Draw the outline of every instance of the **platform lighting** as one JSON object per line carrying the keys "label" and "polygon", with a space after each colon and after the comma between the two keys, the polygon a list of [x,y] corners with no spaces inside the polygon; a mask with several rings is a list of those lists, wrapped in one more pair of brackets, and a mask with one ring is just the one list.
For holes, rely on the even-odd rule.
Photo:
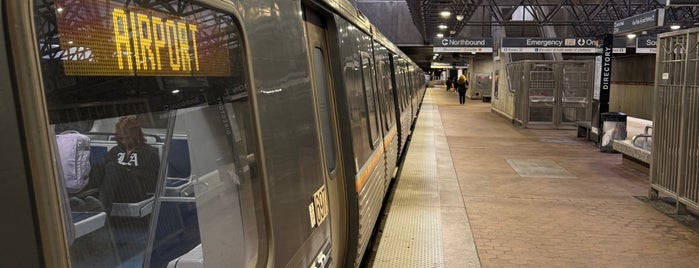
{"label": "platform lighting", "polygon": [[636,34],[630,33],[632,34],[628,34],[627,37],[628,39],[632,39],[636,37]]}
{"label": "platform lighting", "polygon": [[173,90],[171,92],[172,94],[176,94],[180,92],[180,90],[178,89]]}
{"label": "platform lighting", "polygon": [[61,7],[59,7],[55,10],[59,13],[61,13],[64,9]]}
{"label": "platform lighting", "polygon": [[436,36],[439,38],[443,38],[444,35],[442,33],[438,33]]}
{"label": "platform lighting", "polygon": [[440,11],[440,16],[445,17],[449,17],[451,14],[451,12],[447,11],[442,11],[441,13]]}
{"label": "platform lighting", "polygon": [[679,25],[673,25],[669,27],[671,28],[669,29],[676,30],[681,28],[681,26]]}
{"label": "platform lighting", "polygon": [[456,18],[458,21],[462,21],[464,18],[464,16],[462,15],[457,15]]}
{"label": "platform lighting", "polygon": [[440,24],[438,27],[438,28],[443,29],[447,29],[447,26],[443,24]]}

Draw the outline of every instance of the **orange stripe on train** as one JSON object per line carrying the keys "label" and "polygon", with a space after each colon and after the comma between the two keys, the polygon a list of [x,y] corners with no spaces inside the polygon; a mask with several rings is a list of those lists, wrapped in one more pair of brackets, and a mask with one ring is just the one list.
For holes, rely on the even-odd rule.
{"label": "orange stripe on train", "polygon": [[384,139],[383,146],[381,147],[372,155],[368,165],[366,165],[359,171],[355,180],[355,185],[357,194],[361,190],[366,183],[371,173],[370,171],[373,171],[381,157],[384,155],[385,148],[391,143],[396,136],[397,131],[395,126],[390,132],[388,136]]}

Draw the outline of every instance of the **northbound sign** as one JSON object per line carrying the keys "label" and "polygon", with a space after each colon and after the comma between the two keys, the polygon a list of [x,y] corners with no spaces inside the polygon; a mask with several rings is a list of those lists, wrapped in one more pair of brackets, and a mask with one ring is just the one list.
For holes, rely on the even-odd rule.
{"label": "northbound sign", "polygon": [[446,52],[447,53],[466,53],[470,52],[483,53],[491,53],[493,50],[493,45],[492,38],[474,38],[470,39],[444,38],[438,38],[433,40],[433,52],[440,53]]}

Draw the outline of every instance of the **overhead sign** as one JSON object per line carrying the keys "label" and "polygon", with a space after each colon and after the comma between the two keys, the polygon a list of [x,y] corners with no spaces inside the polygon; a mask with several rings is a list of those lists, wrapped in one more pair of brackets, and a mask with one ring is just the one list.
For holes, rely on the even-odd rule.
{"label": "overhead sign", "polygon": [[431,69],[451,69],[453,68],[452,64],[448,63],[432,62],[431,65]]}
{"label": "overhead sign", "polygon": [[493,53],[493,43],[492,38],[472,38],[468,39],[458,38],[437,38],[433,40],[433,52],[440,53],[469,53],[473,52],[480,53]]}
{"label": "overhead sign", "polygon": [[596,38],[590,37],[579,37],[575,38],[503,38],[501,52],[508,53],[598,53],[599,51],[598,46],[599,42]]}
{"label": "overhead sign", "polygon": [[431,64],[431,69],[466,69],[468,68],[468,64],[466,63],[457,63],[453,64],[449,63],[433,62]]}
{"label": "overhead sign", "polygon": [[637,38],[636,47],[636,53],[645,53],[652,54],[656,53],[657,48],[657,44],[656,37],[644,36],[646,37],[641,37]]}
{"label": "overhead sign", "polygon": [[649,29],[664,26],[664,9],[657,9],[652,11],[630,17],[620,20],[614,22],[613,34],[623,34],[635,32]]}
{"label": "overhead sign", "polygon": [[56,15],[60,55],[66,75],[94,76],[228,76],[231,69],[227,45],[227,35],[223,30],[215,35],[221,34],[221,39],[210,38],[214,34],[201,32],[204,27],[191,18],[181,17],[155,10],[140,8],[124,8],[101,1],[87,3],[90,10],[95,9],[95,12],[89,12],[77,17],[61,14],[66,10],[79,10],[78,4],[83,2],[67,2],[61,5],[63,9],[56,9]]}
{"label": "overhead sign", "polygon": [[686,6],[699,5],[699,0],[667,0],[666,2],[666,6]]}
{"label": "overhead sign", "polygon": [[622,54],[627,52],[626,45],[626,38],[624,37],[617,37],[619,38],[614,38],[613,43],[613,53],[618,54],[616,53],[620,53]]}

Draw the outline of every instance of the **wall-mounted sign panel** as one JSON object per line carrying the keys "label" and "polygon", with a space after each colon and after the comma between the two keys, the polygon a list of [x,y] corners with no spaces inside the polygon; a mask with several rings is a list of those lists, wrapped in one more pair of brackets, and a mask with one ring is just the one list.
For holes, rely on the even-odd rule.
{"label": "wall-mounted sign panel", "polygon": [[455,38],[437,38],[433,40],[433,52],[440,53],[469,53],[473,52],[480,53],[493,53],[493,45],[492,38],[473,38],[469,39]]}
{"label": "wall-mounted sign panel", "polygon": [[666,6],[699,6],[699,0],[667,0],[666,2]]}
{"label": "wall-mounted sign panel", "polygon": [[503,38],[501,52],[508,53],[598,53],[599,49],[598,46],[599,42],[596,38],[590,37],[579,37],[575,38]]}
{"label": "wall-mounted sign panel", "polygon": [[620,37],[618,38],[614,38],[613,45],[613,53],[616,54],[622,54],[627,52],[626,45],[626,38],[624,37]]}
{"label": "wall-mounted sign panel", "polygon": [[664,24],[664,9],[658,9],[630,17],[620,20],[614,22],[613,34],[622,34],[631,33],[663,26]]}
{"label": "wall-mounted sign panel", "polygon": [[637,38],[636,49],[636,53],[637,53],[644,54],[642,53],[652,54],[656,53],[657,47],[656,37],[644,36],[646,37],[641,37]]}

